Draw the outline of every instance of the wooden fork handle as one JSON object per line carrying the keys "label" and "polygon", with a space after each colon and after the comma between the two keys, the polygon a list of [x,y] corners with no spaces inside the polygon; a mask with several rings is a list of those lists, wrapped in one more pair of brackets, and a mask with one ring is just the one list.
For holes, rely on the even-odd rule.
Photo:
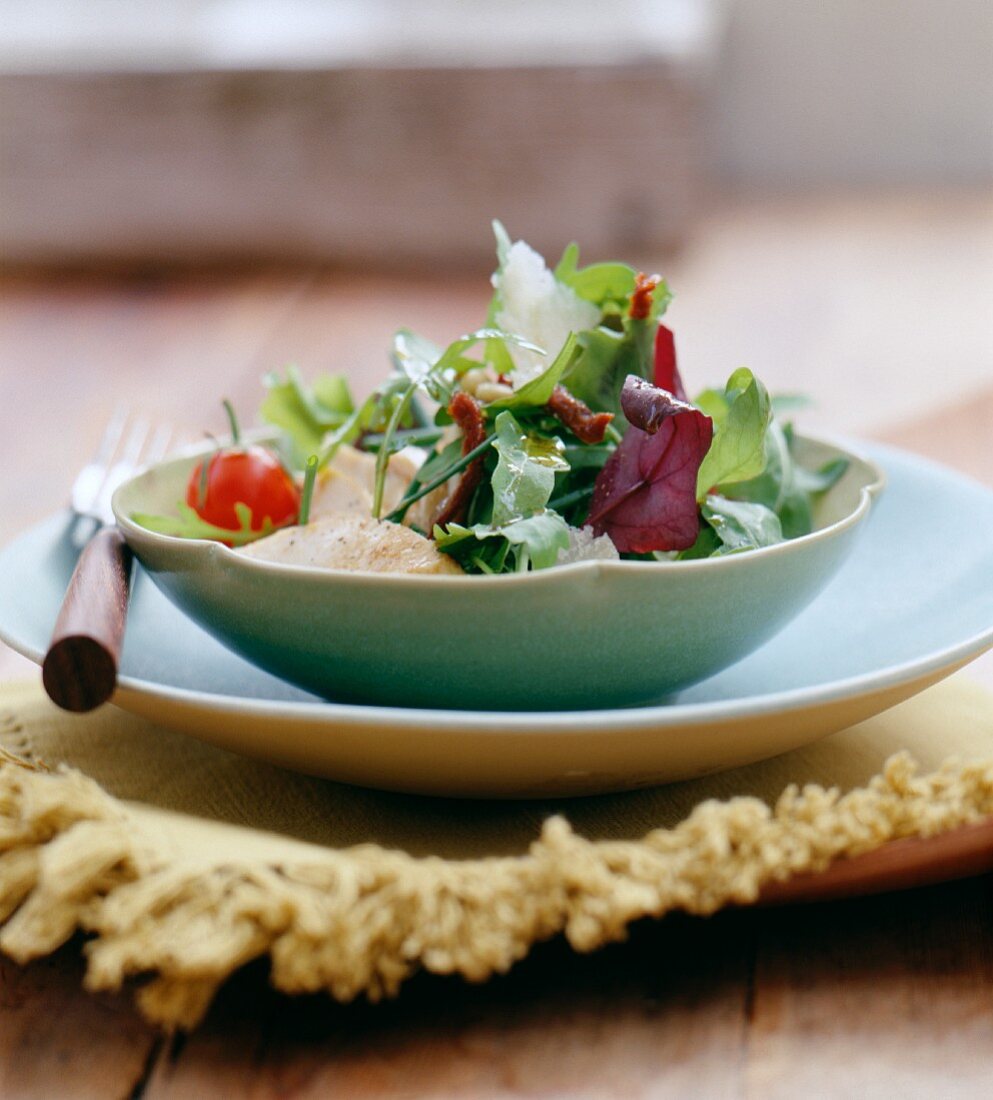
{"label": "wooden fork handle", "polygon": [[43,685],[50,698],[63,709],[86,713],[108,700],[115,690],[125,628],[131,576],[131,553],[117,527],[104,527],[85,546],[71,578],[42,668]]}

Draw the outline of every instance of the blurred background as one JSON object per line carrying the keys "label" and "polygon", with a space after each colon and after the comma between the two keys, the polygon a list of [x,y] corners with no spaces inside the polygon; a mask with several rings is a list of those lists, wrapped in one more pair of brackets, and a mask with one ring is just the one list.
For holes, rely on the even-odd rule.
{"label": "blurred background", "polygon": [[810,393],[809,425],[911,445],[990,481],[988,441],[993,435],[993,5],[987,0],[527,0],[279,0],[2,0],[0,10],[0,385],[8,467],[0,488],[0,536],[6,538],[64,503],[72,473],[95,447],[109,412],[120,400],[198,432],[223,428],[219,397],[231,396],[250,420],[264,371],[295,361],[304,372],[347,370],[361,393],[382,375],[392,331],[404,324],[444,342],[481,323],[489,293],[493,216],[554,259],[575,238],[586,261],[619,257],[665,274],[677,296],[669,314],[690,388],[721,382],[736,366],[750,365],[772,389]]}
{"label": "blurred background", "polygon": [[554,250],[577,234],[593,252],[667,249],[691,243],[709,199],[890,189],[988,188],[993,178],[993,5],[976,0],[614,0],[609,4],[571,0],[361,0],[4,0],[1,52],[3,252],[11,263],[197,263],[240,260],[331,261],[342,264],[481,264],[492,254],[486,226],[495,213],[541,249]]}

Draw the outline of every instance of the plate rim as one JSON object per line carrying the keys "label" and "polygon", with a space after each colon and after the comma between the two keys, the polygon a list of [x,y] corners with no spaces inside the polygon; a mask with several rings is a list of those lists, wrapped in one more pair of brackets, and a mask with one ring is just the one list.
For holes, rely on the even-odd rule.
{"label": "plate rim", "polygon": [[[120,677],[119,686],[127,692],[211,713],[305,722],[322,721],[331,728],[337,720],[352,726],[380,726],[386,722],[413,730],[428,727],[434,730],[462,728],[470,719],[476,733],[548,732],[599,733],[645,727],[662,730],[670,727],[705,726],[721,720],[748,720],[766,715],[790,713],[855,699],[916,683],[946,670],[949,674],[993,647],[993,627],[925,659],[905,662],[882,672],[870,672],[815,687],[801,687],[742,699],[597,710],[553,711],[492,711],[391,707],[316,700],[267,700],[198,691],[125,676]],[[0,626],[0,640],[39,666],[43,654],[12,642]]]}

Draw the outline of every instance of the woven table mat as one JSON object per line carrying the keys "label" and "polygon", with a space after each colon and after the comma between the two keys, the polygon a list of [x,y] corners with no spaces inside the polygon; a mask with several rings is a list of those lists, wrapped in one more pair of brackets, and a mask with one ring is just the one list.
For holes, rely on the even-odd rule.
{"label": "woven table mat", "polygon": [[323,990],[340,999],[392,995],[418,967],[480,981],[523,957],[533,943],[561,932],[581,952],[622,937],[630,921],[678,909],[702,914],[755,900],[764,886],[905,837],[932,836],[993,814],[993,696],[960,674],[884,714],[804,748],[762,763],[657,789],[571,800],[492,802],[435,799],[363,790],[286,771],[223,751],[109,707],[88,716],[69,716],[52,707],[34,683],[4,685],[0,695],[0,949],[21,961],[51,953],[80,929],[87,933],[88,987],[112,990],[139,974],[138,1002],[145,1015],[167,1027],[192,1027],[201,1019],[219,985],[240,965],[268,953],[273,985],[289,993]]}

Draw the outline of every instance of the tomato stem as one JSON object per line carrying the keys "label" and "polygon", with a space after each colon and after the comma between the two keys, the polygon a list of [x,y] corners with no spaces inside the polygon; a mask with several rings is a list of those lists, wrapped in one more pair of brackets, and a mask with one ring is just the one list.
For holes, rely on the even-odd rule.
{"label": "tomato stem", "polygon": [[310,455],[307,461],[298,517],[298,524],[302,526],[308,524],[311,504],[318,467],[318,455]]}
{"label": "tomato stem", "polygon": [[229,421],[232,439],[232,443],[237,446],[240,442],[240,431],[238,421],[232,403],[227,399],[223,399],[223,405]]}
{"label": "tomato stem", "polygon": [[205,509],[208,486],[209,469],[210,465],[213,460],[214,455],[206,456],[202,460],[198,488],[198,503],[200,509]]}

